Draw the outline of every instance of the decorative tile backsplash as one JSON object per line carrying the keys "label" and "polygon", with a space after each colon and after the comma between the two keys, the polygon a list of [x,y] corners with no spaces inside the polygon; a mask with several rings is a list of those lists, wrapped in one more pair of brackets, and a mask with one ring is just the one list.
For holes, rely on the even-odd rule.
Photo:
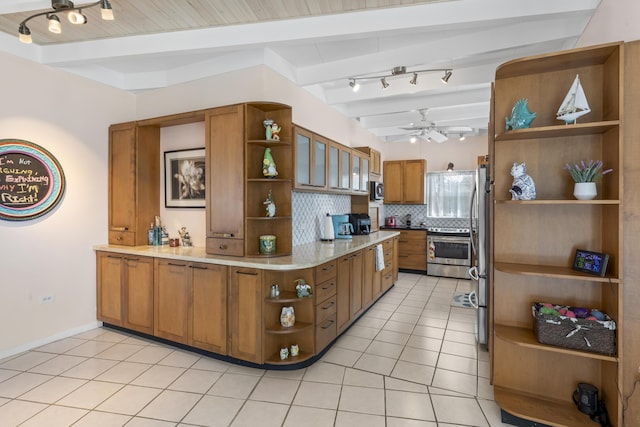
{"label": "decorative tile backsplash", "polygon": [[293,239],[292,243],[294,246],[317,241],[321,238],[321,226],[323,217],[327,214],[348,214],[351,210],[351,197],[347,195],[326,194],[316,193],[298,192],[294,191],[292,195],[292,223]]}
{"label": "decorative tile backsplash", "polygon": [[383,214],[381,214],[381,224],[384,224],[384,217],[393,215],[396,216],[398,226],[404,226],[405,224],[407,214],[411,214],[412,225],[416,226],[423,223],[428,227],[441,227],[464,228],[469,228],[469,218],[436,218],[427,216],[427,205],[388,205],[384,205]]}

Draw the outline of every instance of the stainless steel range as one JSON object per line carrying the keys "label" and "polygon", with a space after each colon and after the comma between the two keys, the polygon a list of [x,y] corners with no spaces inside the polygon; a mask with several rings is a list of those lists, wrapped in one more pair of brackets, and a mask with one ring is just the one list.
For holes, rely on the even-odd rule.
{"label": "stainless steel range", "polygon": [[434,276],[457,278],[466,279],[470,279],[469,272],[471,265],[471,244],[470,229],[464,228],[428,227],[427,230],[427,245],[428,249],[427,274]]}

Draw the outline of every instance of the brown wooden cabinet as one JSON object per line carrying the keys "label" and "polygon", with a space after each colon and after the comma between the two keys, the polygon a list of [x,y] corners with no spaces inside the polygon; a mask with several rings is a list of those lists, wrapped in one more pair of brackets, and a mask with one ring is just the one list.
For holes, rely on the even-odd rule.
{"label": "brown wooden cabinet", "polygon": [[384,200],[384,204],[426,204],[426,160],[422,159],[408,160],[385,161],[383,164],[384,171],[383,176],[385,193]]}
{"label": "brown wooden cabinet", "polygon": [[[489,132],[490,154],[489,159],[495,184],[493,191],[492,300],[490,347],[495,400],[502,409],[519,417],[550,425],[576,426],[589,424],[589,417],[578,410],[571,398],[578,382],[589,383],[598,388],[605,402],[612,425],[621,427],[623,402],[618,385],[623,383],[621,364],[623,350],[619,339],[615,355],[611,356],[540,344],[534,336],[531,309],[533,301],[602,309],[617,322],[617,333],[623,330],[623,291],[621,206],[622,202],[622,85],[625,65],[622,44],[615,43],[510,61],[496,70],[492,123],[496,132]],[[598,196],[592,200],[574,200],[572,179],[563,166],[567,163],[573,164],[584,159],[602,159],[606,167],[614,170],[598,182]],[[592,110],[575,124],[566,125],[555,118],[555,114],[577,74]],[[576,248],[606,253],[610,256],[606,277],[589,276],[572,270],[571,265]],[[528,201],[513,201],[509,193],[513,180],[509,172],[514,161],[526,161],[527,172],[536,182],[537,199]],[[532,109],[539,113],[529,128],[506,131],[504,117],[509,116],[515,102],[526,97]],[[540,376],[540,370],[531,367],[544,367],[544,381]]]}
{"label": "brown wooden cabinet", "polygon": [[258,269],[239,267],[231,267],[229,276],[229,298],[228,313],[230,342],[229,355],[239,359],[259,364],[264,363],[262,344],[263,329],[262,310],[263,303],[262,284],[263,271]]}
{"label": "brown wooden cabinet", "polygon": [[314,268],[314,276],[317,284],[315,288],[315,322],[316,352],[320,352],[337,337],[337,293],[337,261],[334,260]]}
{"label": "brown wooden cabinet", "polygon": [[426,230],[400,230],[400,234],[398,252],[398,269],[426,272],[427,268],[427,234]]}
{"label": "brown wooden cabinet", "polygon": [[352,194],[357,194],[368,193],[369,189],[369,173],[370,163],[369,156],[365,153],[354,148],[351,152],[351,188]]}
{"label": "brown wooden cabinet", "polygon": [[376,250],[377,245],[372,245],[364,250],[363,269],[363,306],[365,309],[376,299],[382,294],[382,271],[376,271]]}
{"label": "brown wooden cabinet", "polygon": [[227,354],[227,267],[213,264],[197,263],[157,259],[156,266],[154,325],[154,335],[160,337],[221,354]]}
{"label": "brown wooden cabinet", "polygon": [[295,163],[296,167],[295,180],[295,187],[304,190],[327,190],[327,177],[329,148],[330,142],[325,138],[299,126],[294,126],[295,150]]}
{"label": "brown wooden cabinet", "polygon": [[347,147],[331,140],[329,147],[328,166],[328,190],[338,192],[350,192],[351,186],[351,150]]}
{"label": "brown wooden cabinet", "polygon": [[371,180],[378,180],[382,172],[381,153],[377,150],[370,147],[354,147],[358,150],[367,154],[370,160],[370,164],[369,173]]}
{"label": "brown wooden cabinet", "polygon": [[357,251],[338,259],[337,266],[337,324],[337,333],[339,334],[346,329],[355,318],[362,312],[363,304],[362,300],[363,278],[363,251]]}
{"label": "brown wooden cabinet", "polygon": [[148,241],[147,232],[149,225],[159,213],[160,197],[160,134],[158,126],[139,126],[134,122],[111,125],[109,132],[109,205],[108,215],[109,227],[109,243],[132,246],[146,245]]}
{"label": "brown wooden cabinet", "polygon": [[97,316],[100,321],[149,334],[153,334],[153,293],[154,279],[153,258],[102,252],[98,251],[96,256],[97,260]]}

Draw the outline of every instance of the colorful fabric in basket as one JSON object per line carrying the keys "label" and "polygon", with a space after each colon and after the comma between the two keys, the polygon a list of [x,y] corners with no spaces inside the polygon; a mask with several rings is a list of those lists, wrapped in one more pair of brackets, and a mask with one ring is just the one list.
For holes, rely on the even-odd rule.
{"label": "colorful fabric in basket", "polygon": [[615,354],[615,331],[616,327],[615,322],[607,314],[595,309],[589,309],[578,307],[563,306],[546,303],[535,303],[532,307],[532,312],[534,319],[534,333],[539,342],[562,347],[611,355]]}

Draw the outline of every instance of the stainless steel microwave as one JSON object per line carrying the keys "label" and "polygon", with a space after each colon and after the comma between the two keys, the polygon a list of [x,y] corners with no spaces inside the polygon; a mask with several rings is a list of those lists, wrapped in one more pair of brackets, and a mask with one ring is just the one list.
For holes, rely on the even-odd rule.
{"label": "stainless steel microwave", "polygon": [[382,182],[370,181],[370,200],[382,200],[384,196],[384,187]]}

